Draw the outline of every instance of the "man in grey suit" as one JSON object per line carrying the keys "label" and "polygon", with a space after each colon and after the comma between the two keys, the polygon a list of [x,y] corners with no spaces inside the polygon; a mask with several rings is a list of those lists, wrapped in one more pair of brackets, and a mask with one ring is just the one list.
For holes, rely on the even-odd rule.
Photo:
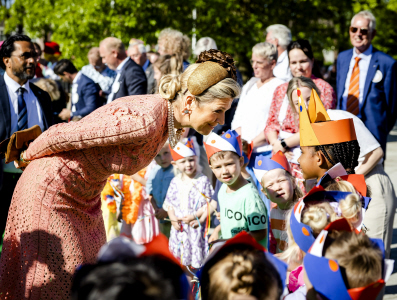
{"label": "man in grey suit", "polygon": [[128,49],[128,54],[131,58],[133,60],[139,65],[143,68],[144,71],[147,78],[147,93],[150,94],[154,94],[156,91],[156,81],[154,78],[154,70],[152,65],[150,61],[147,57],[146,51],[146,47],[141,43],[137,42],[135,43],[130,45]]}

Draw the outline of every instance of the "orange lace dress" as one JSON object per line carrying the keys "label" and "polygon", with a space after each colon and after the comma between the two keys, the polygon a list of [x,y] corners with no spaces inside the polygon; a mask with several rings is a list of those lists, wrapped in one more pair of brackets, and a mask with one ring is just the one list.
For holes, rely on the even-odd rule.
{"label": "orange lace dress", "polygon": [[73,272],[78,266],[85,263],[94,263],[99,249],[106,241],[104,223],[102,215],[100,194],[105,185],[107,177],[114,173],[132,175],[147,166],[160,150],[168,137],[167,116],[167,102],[158,95],[125,97],[100,108],[78,122],[54,125],[33,142],[27,150],[27,158],[32,161],[23,173],[16,187],[9,211],[0,264],[0,299],[69,299]]}

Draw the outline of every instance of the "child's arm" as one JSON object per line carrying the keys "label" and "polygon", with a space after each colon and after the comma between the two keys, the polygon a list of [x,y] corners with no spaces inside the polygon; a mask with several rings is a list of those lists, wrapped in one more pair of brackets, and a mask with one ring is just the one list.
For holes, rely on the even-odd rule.
{"label": "child's arm", "polygon": [[208,243],[210,243],[214,241],[219,239],[219,233],[221,230],[221,225],[218,225],[214,230],[212,234],[208,240]]}
{"label": "child's arm", "polygon": [[171,223],[175,230],[179,231],[181,227],[180,226],[179,220],[178,219],[175,214],[173,207],[169,207],[168,211],[168,215],[171,221]]}
{"label": "child's arm", "polygon": [[141,185],[146,186],[147,181],[137,173],[135,175],[134,173],[131,177],[133,180],[139,182]]}
{"label": "child's arm", "polygon": [[261,230],[251,231],[249,232],[254,239],[259,243],[261,243],[262,240],[266,239],[267,235],[267,229],[263,229]]}

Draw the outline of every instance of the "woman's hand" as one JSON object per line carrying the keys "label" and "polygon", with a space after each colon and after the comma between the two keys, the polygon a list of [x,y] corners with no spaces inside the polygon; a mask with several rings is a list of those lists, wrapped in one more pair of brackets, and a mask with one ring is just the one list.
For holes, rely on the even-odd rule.
{"label": "woman's hand", "polygon": [[280,151],[284,153],[286,152],[286,149],[281,145],[281,141],[280,140],[276,140],[272,145],[272,149],[273,153],[278,153],[276,152]]}
{"label": "woman's hand", "polygon": [[19,159],[21,160],[16,160],[14,161],[14,165],[17,169],[21,169],[23,172],[24,170],[30,162],[31,161],[27,161],[26,155],[26,151],[22,151],[21,154],[21,155],[23,159],[24,160]]}
{"label": "woman's hand", "polygon": [[192,215],[186,215],[188,216],[184,216],[181,220],[186,224],[188,224],[195,220],[195,217]]}
{"label": "woman's hand", "polygon": [[285,155],[288,161],[291,161],[289,160],[293,159],[294,155],[292,151],[287,151],[286,150]]}
{"label": "woman's hand", "polygon": [[180,221],[174,220],[172,221],[171,222],[171,223],[175,230],[180,231],[181,228]]}

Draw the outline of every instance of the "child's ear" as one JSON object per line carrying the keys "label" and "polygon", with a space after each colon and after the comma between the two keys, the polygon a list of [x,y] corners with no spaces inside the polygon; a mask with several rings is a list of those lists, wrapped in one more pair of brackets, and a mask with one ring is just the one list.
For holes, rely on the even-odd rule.
{"label": "child's ear", "polygon": [[317,165],[322,169],[327,169],[327,170],[331,168],[332,166],[328,160],[326,158],[323,152],[321,151],[317,151],[316,154],[318,158],[317,161]]}
{"label": "child's ear", "polygon": [[242,155],[239,159],[240,163],[240,167],[243,167],[244,165],[244,158]]}
{"label": "child's ear", "polygon": [[171,161],[171,164],[174,166],[176,166],[176,162],[175,161]]}
{"label": "child's ear", "polygon": [[261,182],[262,189],[261,190],[265,196],[269,199],[269,198],[266,188],[263,187]]}

